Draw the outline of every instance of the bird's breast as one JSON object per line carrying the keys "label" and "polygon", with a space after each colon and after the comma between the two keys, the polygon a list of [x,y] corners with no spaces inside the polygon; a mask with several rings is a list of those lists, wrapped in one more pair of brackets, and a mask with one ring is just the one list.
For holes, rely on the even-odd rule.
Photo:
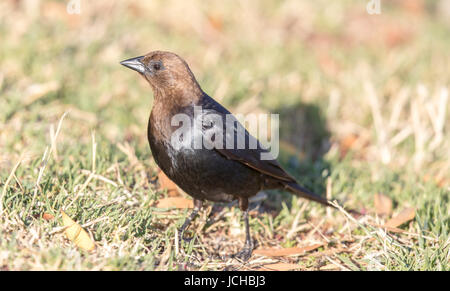
{"label": "bird's breast", "polygon": [[201,142],[202,128],[192,120],[192,127],[182,132],[172,131],[170,138],[157,138],[165,135],[155,131],[165,127],[150,124],[148,135],[150,147],[155,160],[158,165],[168,177],[187,193],[197,199],[222,202],[233,200],[235,196],[250,196],[257,193],[261,184],[259,180],[260,176],[256,171],[236,161],[227,159],[215,150],[205,148],[203,145],[199,146],[195,143]]}

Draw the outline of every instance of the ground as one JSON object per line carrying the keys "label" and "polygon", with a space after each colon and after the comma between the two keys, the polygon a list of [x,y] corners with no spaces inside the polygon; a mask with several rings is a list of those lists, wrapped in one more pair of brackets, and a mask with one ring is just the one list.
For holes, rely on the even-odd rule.
{"label": "ground", "polygon": [[[145,1],[81,1],[81,14],[67,14],[67,1],[5,1],[0,2],[0,212],[0,270],[245,270],[254,269],[345,270],[450,270],[449,220],[450,216],[450,139],[449,126],[450,8],[447,1],[381,1],[381,14],[368,15],[365,1]],[[157,49],[172,51],[186,59],[204,90],[235,113],[280,113],[280,163],[305,186],[363,214],[350,216],[343,209],[332,210],[281,192],[261,193],[251,206],[250,223],[257,250],[247,264],[228,256],[243,247],[244,235],[240,210],[234,205],[208,205],[189,230],[194,240],[181,244],[174,237],[190,210],[162,207],[158,203],[171,193],[159,185],[158,172],[146,139],[146,128],[153,96],[144,80],[118,62]],[[96,248],[91,251],[84,250],[66,236],[61,210],[85,229]],[[386,224],[393,216],[397,223]]]}

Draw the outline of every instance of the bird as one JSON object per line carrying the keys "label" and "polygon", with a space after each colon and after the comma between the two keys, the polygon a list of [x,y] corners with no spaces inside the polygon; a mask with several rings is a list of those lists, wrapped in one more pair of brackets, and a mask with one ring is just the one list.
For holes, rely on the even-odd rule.
{"label": "bird", "polygon": [[[271,158],[269,149],[252,136],[231,112],[203,91],[186,61],[175,53],[164,51],[153,51],[144,55],[123,60],[120,64],[139,73],[149,84],[152,89],[154,98],[147,129],[147,135],[151,151],[156,163],[167,176],[193,199],[194,208],[179,230],[179,239],[183,239],[183,234],[206,201],[219,202],[227,202],[238,201],[245,227],[245,246],[233,256],[247,262],[252,254],[254,246],[250,233],[249,220],[249,198],[266,189],[277,189],[286,190],[299,197],[314,201],[326,206],[335,207],[330,201],[300,185],[295,178],[286,172],[275,158]],[[245,146],[236,147],[236,139],[245,135]],[[181,134],[176,134],[180,128],[180,119],[188,124]],[[198,139],[203,140],[203,144],[195,146]],[[261,159],[262,154],[268,154],[270,158]],[[224,125],[230,127],[224,131]],[[237,136],[243,131],[244,135]],[[227,122],[227,117],[231,117]],[[253,143],[253,147],[248,146]]]}

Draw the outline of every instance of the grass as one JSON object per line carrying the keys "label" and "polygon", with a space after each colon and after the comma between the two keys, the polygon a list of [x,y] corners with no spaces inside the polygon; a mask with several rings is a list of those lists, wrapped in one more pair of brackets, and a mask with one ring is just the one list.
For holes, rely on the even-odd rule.
{"label": "grass", "polygon": [[[132,0],[115,2],[99,0],[92,4],[82,0],[81,15],[67,15],[65,1],[2,1],[0,8],[0,201],[0,270],[239,270],[258,269],[275,262],[290,263],[303,270],[449,270],[450,250],[449,223],[450,161],[449,104],[448,99],[450,38],[443,1],[410,1],[413,5],[382,1],[382,15],[368,16],[363,1],[247,1],[243,2],[225,1],[153,1],[147,4]],[[367,215],[355,219],[340,211],[328,211],[320,206],[280,192],[267,192],[267,198],[253,204],[250,221],[253,238],[260,248],[302,247],[322,243],[320,248],[300,255],[281,257],[253,256],[247,264],[224,256],[242,248],[244,236],[239,210],[232,205],[210,205],[191,227],[196,238],[188,244],[179,245],[174,236],[189,211],[157,208],[154,203],[168,194],[157,186],[158,169],[151,155],[145,133],[153,96],[145,81],[119,65],[119,61],[157,49],[173,51],[187,59],[204,90],[236,113],[280,112],[281,162],[305,186],[319,193],[327,192],[346,206],[364,211]],[[376,216],[373,199],[376,193],[382,193],[392,199],[394,216],[407,206],[416,208],[415,219],[401,226],[402,232],[389,232],[374,225],[382,225],[390,217]],[[62,209],[85,229],[96,242],[96,251],[88,253],[79,249],[64,235],[60,213]],[[54,215],[54,219],[44,220],[43,213]]]}

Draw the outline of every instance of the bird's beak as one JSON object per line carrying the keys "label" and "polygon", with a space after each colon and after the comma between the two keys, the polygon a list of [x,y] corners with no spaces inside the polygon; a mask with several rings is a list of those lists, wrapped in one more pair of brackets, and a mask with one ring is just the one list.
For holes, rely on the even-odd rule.
{"label": "bird's beak", "polygon": [[145,72],[145,65],[140,61],[142,60],[144,56],[140,56],[140,57],[131,58],[123,61],[119,63],[122,64],[124,66],[136,71],[142,74]]}

